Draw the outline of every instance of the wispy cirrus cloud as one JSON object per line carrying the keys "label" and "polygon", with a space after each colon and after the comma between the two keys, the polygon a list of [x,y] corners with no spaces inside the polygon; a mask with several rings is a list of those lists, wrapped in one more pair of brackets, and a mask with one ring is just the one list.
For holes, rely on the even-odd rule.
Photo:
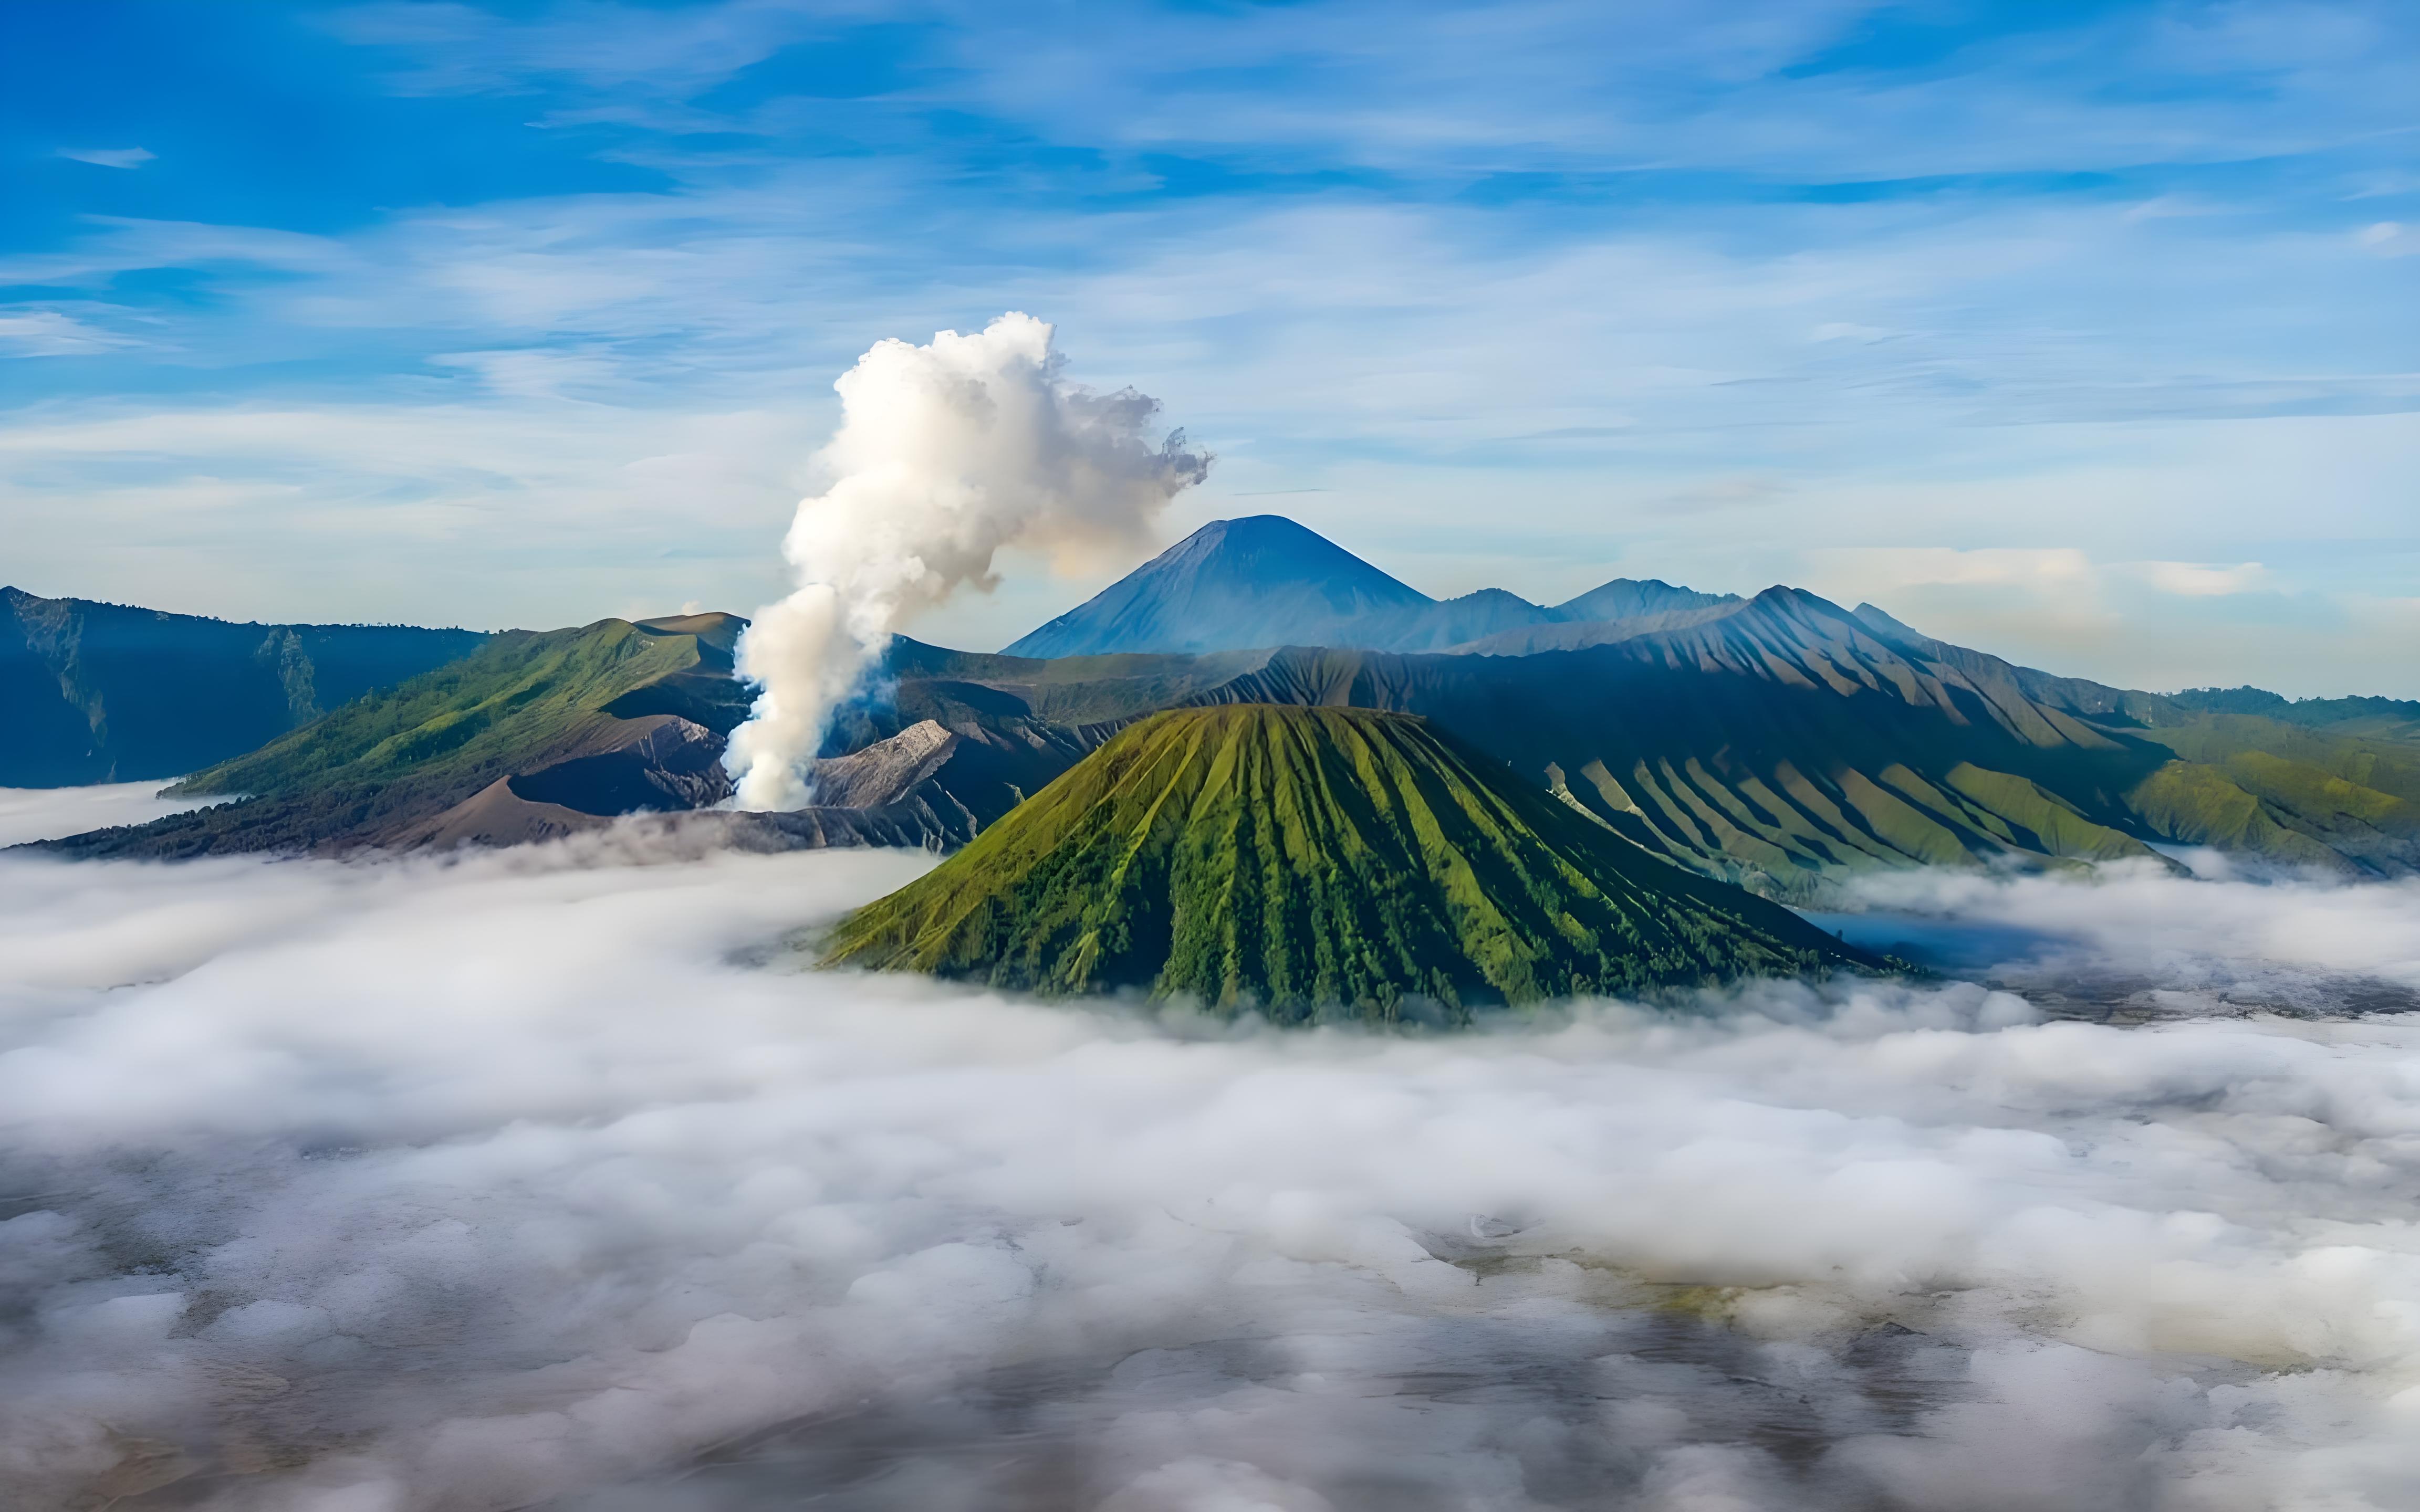
{"label": "wispy cirrus cloud", "polygon": [[282,272],[334,272],[349,258],[344,243],[336,239],[269,227],[97,215],[80,219],[74,235],[61,245],[39,251],[20,248],[0,255],[0,283],[19,285],[104,285],[124,274],[166,270],[194,271],[220,269]]}
{"label": "wispy cirrus cloud", "polygon": [[854,8],[799,0],[738,0],[671,8],[593,0],[547,7],[530,19],[514,19],[468,4],[380,3],[345,8],[324,16],[318,23],[349,42],[403,54],[412,64],[389,78],[398,89],[433,93],[518,92],[532,89],[538,80],[572,81],[598,90],[635,86],[675,98],[710,86],[783,49],[829,31]]}
{"label": "wispy cirrus cloud", "polygon": [[121,169],[134,169],[148,162],[156,161],[157,154],[139,147],[113,149],[88,148],[59,148],[56,155],[64,159],[95,165]]}
{"label": "wispy cirrus cloud", "polygon": [[55,308],[23,306],[0,306],[0,356],[46,357],[92,355],[145,345],[140,339],[87,322]]}
{"label": "wispy cirrus cloud", "polygon": [[1394,8],[1352,3],[1250,13],[1235,24],[1220,14],[1139,11],[1018,51],[980,27],[953,39],[965,93],[1068,137],[1198,150],[1339,157],[1414,176],[1555,170],[1623,174],[1742,173],[1830,183],[1946,176],[2133,171],[2152,163],[2212,163],[2346,145],[2410,123],[2397,94],[2412,81],[2410,13],[2384,4],[2099,8],[2049,23],[2014,12],[1930,16],[1871,3],[1784,3],[1727,7],[1719,16],[1638,4],[1579,7],[1553,3],[1424,8],[1409,24]]}
{"label": "wispy cirrus cloud", "polygon": [[[1622,570],[1742,589],[1814,574],[1836,545],[2077,551],[2097,563],[2267,563],[2269,592],[2160,595],[2139,570],[2121,586],[2184,614],[2257,615],[2281,594],[2393,597],[2407,416],[2420,409],[2397,230],[2420,219],[2420,188],[2396,156],[2412,116],[2410,16],[2379,3],[1916,13],[1867,3],[1746,4],[1716,18],[1645,5],[1124,10],[1034,17],[952,6],[858,9],[750,0],[721,5],[371,6],[315,13],[308,30],[344,90],[421,123],[436,152],[546,153],[633,168],[638,178],[486,193],[334,183],[312,220],[156,213],[116,200],[0,250],[0,279],[33,287],[25,305],[159,342],[18,378],[16,423],[45,432],[154,405],[170,428],[217,410],[381,418],[445,437],[485,406],[527,452],[484,474],[628,503],[631,544],[652,509],[618,471],[654,444],[595,447],[554,409],[587,405],[633,438],[780,409],[810,440],[830,417],[830,379],[868,345],[1029,308],[1062,323],[1071,347],[1166,398],[1225,458],[1200,509],[1274,490],[1315,489],[1306,517],[1441,592],[1499,583],[1554,598]],[[359,539],[448,497],[473,593],[526,594],[528,578],[485,564],[515,517],[472,470],[375,447],[309,486]],[[1085,585],[1017,580],[935,632],[1005,641]],[[298,471],[263,449],[238,456],[145,453],[161,479],[290,486]],[[75,452],[45,463],[47,488],[115,490],[133,461]],[[1937,623],[1981,635],[2025,626],[2013,611]],[[289,532],[228,551],[310,552],[316,534]],[[1471,499],[1518,500],[1475,538]]]}

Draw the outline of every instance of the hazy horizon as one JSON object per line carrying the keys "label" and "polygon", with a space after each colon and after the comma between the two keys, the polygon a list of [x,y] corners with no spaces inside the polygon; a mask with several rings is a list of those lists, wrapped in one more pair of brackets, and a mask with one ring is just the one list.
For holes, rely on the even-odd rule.
{"label": "hazy horizon", "polygon": [[[902,633],[929,644],[951,645],[954,649],[989,652],[1001,649],[994,644],[968,644],[953,642],[944,639],[941,632],[944,625],[962,625],[980,630],[987,641],[991,639],[984,623],[963,612],[952,612],[963,609],[963,602],[945,606],[940,613],[926,621],[909,625]],[[675,616],[704,612],[724,612],[737,614],[745,619],[752,611],[732,606],[712,604],[690,600],[679,605],[654,609],[639,608],[628,610],[619,617],[636,620]],[[2351,696],[2395,696],[2378,694],[2374,688],[2364,687],[2334,693],[2299,693],[2273,687],[2268,691],[2283,691],[2288,698],[2322,698]],[[1049,618],[1078,607],[1091,597],[1089,587],[1085,592],[1067,588],[1067,601],[1055,609],[1046,609],[1043,612]],[[570,627],[546,625],[491,625],[463,626],[468,628],[542,630]],[[2240,679],[2221,679],[2213,682],[2191,686],[2204,687],[2228,687],[2247,686],[2248,680]],[[178,609],[172,606],[159,603],[146,603],[132,607],[178,613],[198,613],[203,611]],[[2180,683],[2145,687],[2141,690],[2163,693],[2180,691],[2189,686]],[[2065,675],[2082,675],[2072,666],[2055,665],[2040,669]],[[91,595],[63,593],[38,596],[66,598],[89,598]],[[1567,596],[1577,597],[1578,594],[1601,586],[1605,580],[1589,582],[1575,594]],[[1737,591],[1742,597],[1752,597],[1763,590],[1760,587]],[[1545,598],[1531,598],[1531,602],[1552,607],[1559,599],[1550,596]],[[1013,547],[1001,552],[1003,557],[1014,558],[1024,554]],[[1861,601],[1853,599],[1840,605],[1843,609],[1855,609]],[[961,597],[981,597],[980,591],[969,589]],[[1763,588],[1783,587],[1804,587],[1800,584],[1764,584]],[[1022,627],[1026,632],[1047,622],[1047,618]],[[1971,648],[1999,655],[1987,645],[1978,645]],[[1431,593],[1430,597],[1441,600],[1454,595]],[[1917,625],[1913,627],[1929,634],[1932,632],[1926,625]],[[343,624],[372,623],[355,621],[336,621],[328,623]],[[1503,584],[1481,584],[1485,588],[1506,588]],[[261,615],[237,617],[240,619],[262,620]],[[429,625],[429,621],[414,622],[375,622],[380,623],[414,623]],[[228,615],[212,615],[209,617],[225,619]],[[1355,555],[1371,560],[1360,552],[1355,551]],[[23,588],[23,584],[0,584]],[[1255,513],[1267,514],[1279,513],[1274,511],[1263,511]],[[1694,584],[1676,584],[1682,587],[1694,587]],[[1409,583],[1410,587],[1419,588],[1419,583]],[[1888,605],[1879,605],[1884,609],[1888,611]],[[1651,577],[1654,575],[1642,573],[1641,577]],[[1240,515],[1230,518],[1247,517]]]}

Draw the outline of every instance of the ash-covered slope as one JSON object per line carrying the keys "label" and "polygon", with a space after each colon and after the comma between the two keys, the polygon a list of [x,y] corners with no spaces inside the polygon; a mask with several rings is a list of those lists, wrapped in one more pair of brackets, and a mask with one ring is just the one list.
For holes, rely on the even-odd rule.
{"label": "ash-covered slope", "polygon": [[0,786],[48,787],[179,776],[241,753],[362,696],[469,655],[489,639],[481,632],[406,626],[242,624],[71,598],[44,598],[9,586],[0,594]]}
{"label": "ash-covered slope", "polygon": [[1123,732],[929,875],[845,919],[829,944],[830,963],[922,971],[1051,994],[1125,988],[1303,1018],[1339,1008],[1356,1016],[1394,1017],[1408,998],[1447,1008],[1715,982],[1742,976],[1879,964],[1774,904],[1668,866],[1419,719],[1362,710],[1252,705],[1160,713]]}

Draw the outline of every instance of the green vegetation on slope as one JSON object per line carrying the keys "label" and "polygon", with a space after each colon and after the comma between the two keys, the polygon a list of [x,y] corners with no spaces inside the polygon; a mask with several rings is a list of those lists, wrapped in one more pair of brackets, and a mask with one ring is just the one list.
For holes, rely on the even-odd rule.
{"label": "green vegetation on slope", "polygon": [[925,972],[1058,995],[1132,987],[1228,1008],[1253,1004],[1299,1018],[1328,1009],[1391,1018],[1405,998],[1430,998],[1451,1010],[1873,964],[1777,906],[1665,865],[1417,718],[1362,710],[1261,704],[1163,712],[1122,732],[927,876],[845,919],[829,943],[829,963]]}
{"label": "green vegetation on slope", "polygon": [[1771,897],[1813,902],[1864,870],[1927,865],[2072,864],[2124,856],[2157,862],[2118,797],[2172,757],[2168,751],[2103,732],[1948,668],[1919,666],[1847,613],[1811,595],[1776,589],[1725,614],[1616,643],[1520,656],[1406,656],[1356,651],[1280,651],[1257,670],[1195,697],[1198,702],[1267,702],[1381,708],[1419,715],[1470,741],[1531,782],[1562,780],[1572,801],[1659,856]]}
{"label": "green vegetation on slope", "polygon": [[388,786],[407,782],[474,790],[505,768],[496,764],[573,739],[616,700],[698,666],[702,641],[693,634],[670,634],[611,618],[581,628],[543,632],[506,632],[481,652],[192,777],[173,791],[186,795],[234,793],[280,796],[340,786]]}
{"label": "green vegetation on slope", "polygon": [[2164,841],[2211,845],[2270,861],[2355,876],[2407,874],[2420,868],[2420,704],[2373,698],[2290,701],[2258,689],[2200,689],[2169,696],[2126,690],[2013,666],[1998,658],[1929,639],[1865,605],[1855,617],[1931,677],[1968,683],[2009,706],[2022,700],[2110,745],[2156,756],[2162,764],[2127,783],[2070,792],[2086,807],[2104,810],[2106,822]]}
{"label": "green vegetation on slope", "polygon": [[1672,862],[1785,901],[1817,902],[1861,871],[1916,866],[2078,866],[2122,859],[2162,865],[2149,842],[2209,844],[2276,863],[2353,875],[2397,874],[2420,867],[2420,755],[2350,720],[2314,729],[2242,715],[2197,711],[2171,699],[2051,676],[1924,637],[1869,607],[1853,614],[1810,594],[1775,589],[1749,602],[1699,610],[1618,641],[1524,656],[1405,656],[1336,649],[1034,661],[917,648],[894,658],[899,705],[934,717],[1101,724],[1075,733],[1081,747],[1120,723],[1170,704],[1266,702],[1375,708],[1424,716]]}
{"label": "green vegetation on slope", "polygon": [[2399,874],[2420,869],[2420,757],[2399,743],[2304,729],[2261,717],[2225,714],[2195,716],[2183,724],[2147,729],[2142,735],[2181,758],[2125,796],[2130,806],[2165,837],[2345,874]]}
{"label": "green vegetation on slope", "polygon": [[2410,747],[2244,716],[2196,714],[2161,697],[2053,677],[1924,638],[1869,609],[1853,615],[1813,595],[1777,588],[1725,613],[1617,642],[1520,656],[1410,656],[1355,651],[1288,649],[1192,701],[1350,705],[1419,714],[1471,741],[1527,779],[1563,785],[1571,799],[1659,856],[1776,898],[1815,903],[1860,871],[1924,865],[2068,865],[2130,858],[2161,865],[2148,841],[2205,842],[2281,864],[2360,876],[2420,871],[2420,762]]}
{"label": "green vegetation on slope", "polygon": [[2288,700],[2280,695],[2248,686],[2230,689],[2208,688],[2189,689],[2168,696],[2166,702],[2182,708],[2204,713],[2250,715],[2326,733],[2420,745],[2420,702],[2368,696]]}
{"label": "green vegetation on slope", "polygon": [[60,844],[80,854],[176,856],[231,850],[290,849],[374,841],[393,825],[440,811],[507,775],[536,770],[612,746],[627,716],[666,711],[632,708],[647,693],[705,714],[717,687],[728,688],[728,637],[718,624],[682,630],[611,619],[573,630],[500,633],[471,656],[347,706],[244,755],[200,772],[173,790],[180,795],[241,795],[242,801]]}
{"label": "green vegetation on slope", "polygon": [[[1810,594],[1781,590],[1629,624],[1621,638],[1522,655],[1412,656],[1318,648],[1027,659],[894,642],[876,693],[843,710],[824,754],[853,752],[929,718],[958,738],[919,798],[946,822],[923,838],[944,843],[1005,813],[1127,723],[1172,706],[1245,703],[1350,706],[1421,716],[1486,752],[1489,763],[1678,865],[1782,901],[1823,902],[1861,871],[1915,866],[2080,866],[2126,859],[2158,865],[2152,842],[2215,845],[2237,855],[2351,877],[2420,872],[2420,751],[2409,705],[2384,700],[2287,701],[2251,691],[2167,697],[2053,676],[1927,638],[1869,606],[1851,613]],[[251,802],[61,846],[80,854],[167,856],[412,841],[406,825],[506,777],[512,797],[599,815],[713,801],[713,739],[744,715],[749,693],[729,676],[733,616],[705,615],[496,638],[480,655],[350,706],[195,779],[192,789],[260,795]],[[255,679],[271,730],[334,687],[326,659],[302,642]],[[29,715],[13,751],[90,740],[85,715],[20,699]],[[0,658],[0,703],[21,683],[58,702],[51,663]],[[66,637],[19,616],[48,650],[96,667],[95,618]],[[136,730],[135,710],[113,695],[98,703],[114,742]],[[484,808],[481,833],[520,833]],[[153,682],[213,686],[183,671]]]}

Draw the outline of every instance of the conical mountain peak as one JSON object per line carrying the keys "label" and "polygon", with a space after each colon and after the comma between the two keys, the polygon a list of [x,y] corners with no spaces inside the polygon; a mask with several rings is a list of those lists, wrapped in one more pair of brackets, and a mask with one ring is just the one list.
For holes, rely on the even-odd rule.
{"label": "conical mountain peak", "polygon": [[1014,642],[1006,654],[1039,658],[1125,653],[1178,653],[1316,646],[1416,653],[1481,650],[1497,655],[1595,641],[1608,637],[1579,626],[1705,611],[1742,601],[1650,580],[1614,579],[1560,606],[1546,607],[1498,588],[1484,588],[1438,602],[1287,517],[1264,514],[1210,523],[1088,601]]}
{"label": "conical mountain peak", "polygon": [[1516,1003],[1873,964],[1777,905],[1669,867],[1416,717],[1361,709],[1248,704],[1168,711],[1124,731],[930,874],[844,920],[830,945],[830,963],[927,972],[1051,994],[1126,988],[1299,1019],[1332,1013],[1388,1019],[1422,1001],[1456,1014],[1483,1002]]}
{"label": "conical mountain peak", "polygon": [[1283,517],[1264,515],[1210,523],[1081,606],[1040,627],[1006,648],[1010,656],[1047,657],[1129,652],[1194,652],[1295,644],[1362,643],[1340,638],[1360,624],[1407,617],[1430,607],[1433,600],[1308,528]]}

